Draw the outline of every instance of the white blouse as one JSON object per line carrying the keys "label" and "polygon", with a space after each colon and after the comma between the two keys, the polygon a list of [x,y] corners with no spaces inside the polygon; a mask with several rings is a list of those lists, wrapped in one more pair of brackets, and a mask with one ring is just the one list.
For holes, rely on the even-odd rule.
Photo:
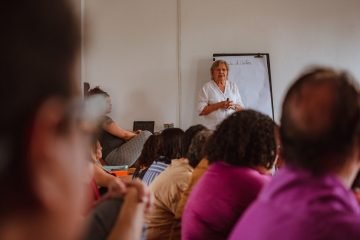
{"label": "white blouse", "polygon": [[[212,80],[204,84],[198,96],[198,114],[200,114],[204,108],[208,105],[227,100],[227,98],[235,104],[239,104],[243,109],[244,107],[243,103],[238,89],[235,83],[227,80],[226,83],[224,92],[221,91],[215,82]],[[230,115],[236,111],[233,109],[219,109],[214,111],[207,115],[203,116],[203,124],[210,129],[215,129],[217,125]]]}

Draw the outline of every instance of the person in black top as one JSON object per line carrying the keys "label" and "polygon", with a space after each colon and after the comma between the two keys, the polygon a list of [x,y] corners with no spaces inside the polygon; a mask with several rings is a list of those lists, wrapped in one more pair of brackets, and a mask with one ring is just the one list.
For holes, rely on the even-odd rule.
{"label": "person in black top", "polygon": [[[136,161],[140,155],[142,149],[144,144],[147,139],[151,134],[149,131],[139,131],[135,132],[128,131],[120,127],[116,122],[112,120],[109,116],[105,115],[102,125],[102,131],[99,140],[103,148],[103,158],[107,165],[125,165],[132,166]],[[101,96],[106,103],[107,107],[105,114],[109,114],[112,110],[112,106],[110,96],[107,92],[103,91],[99,86],[89,90],[88,96]]]}

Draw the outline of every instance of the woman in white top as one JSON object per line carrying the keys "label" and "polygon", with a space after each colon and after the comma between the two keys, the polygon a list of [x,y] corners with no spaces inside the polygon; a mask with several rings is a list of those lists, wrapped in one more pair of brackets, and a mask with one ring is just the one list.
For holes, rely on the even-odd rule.
{"label": "woman in white top", "polygon": [[198,111],[200,116],[203,116],[204,120],[204,124],[210,129],[215,129],[218,124],[222,122],[225,118],[233,113],[233,112],[242,110],[244,107],[240,94],[237,87],[235,83],[227,80],[228,76],[229,67],[226,61],[222,60],[216,60],[212,65],[210,71],[211,72],[212,80],[204,84],[199,94],[198,101]]}

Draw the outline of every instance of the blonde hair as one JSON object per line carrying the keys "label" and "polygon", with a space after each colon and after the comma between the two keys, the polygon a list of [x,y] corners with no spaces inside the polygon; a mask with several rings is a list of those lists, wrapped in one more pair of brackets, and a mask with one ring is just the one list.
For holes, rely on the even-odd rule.
{"label": "blonde hair", "polygon": [[213,73],[216,67],[217,68],[220,64],[224,64],[226,67],[228,73],[229,71],[229,67],[228,63],[224,60],[217,60],[215,61],[214,61],[210,69],[211,79],[214,80],[213,77]]}

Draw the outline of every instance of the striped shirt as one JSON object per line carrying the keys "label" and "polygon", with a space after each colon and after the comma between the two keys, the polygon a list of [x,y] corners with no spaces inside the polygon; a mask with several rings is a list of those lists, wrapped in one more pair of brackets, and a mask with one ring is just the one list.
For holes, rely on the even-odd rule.
{"label": "striped shirt", "polygon": [[142,180],[148,187],[150,184],[155,178],[156,177],[168,167],[168,164],[164,163],[165,162],[154,161],[146,172]]}

